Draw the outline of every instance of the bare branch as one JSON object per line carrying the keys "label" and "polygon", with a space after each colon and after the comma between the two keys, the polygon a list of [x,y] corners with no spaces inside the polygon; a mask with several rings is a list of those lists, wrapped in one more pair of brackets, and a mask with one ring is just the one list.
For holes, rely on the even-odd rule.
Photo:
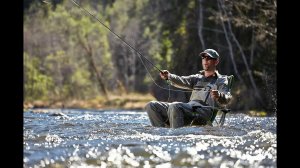
{"label": "bare branch", "polygon": [[[252,72],[249,67],[248,63],[246,59],[246,57],[242,48],[240,44],[234,34],[231,27],[230,21],[230,19],[227,23],[229,31],[230,32],[232,36],[234,41],[238,47],[240,51],[243,61],[246,67],[251,84],[255,92],[256,97],[258,98],[261,103],[263,102],[260,95],[253,77]],[[219,0],[218,6],[222,8],[226,16],[228,16],[226,10],[224,6],[224,2],[223,4],[222,0]]]}
{"label": "bare branch", "polygon": [[199,12],[198,27],[198,35],[202,46],[202,50],[203,49],[207,48],[205,46],[205,44],[202,32],[203,24],[203,11],[202,4],[203,0],[199,0]]}
{"label": "bare branch", "polygon": [[[233,52],[232,45],[229,38],[224,22],[221,19],[221,23],[224,31],[226,41],[227,41],[229,51],[230,55],[231,61],[233,65],[234,70],[239,80],[243,83],[244,83],[244,81],[238,71],[234,58]],[[221,10],[220,4],[219,0],[218,1],[218,9]],[[221,14],[222,16],[222,12],[220,12]]]}

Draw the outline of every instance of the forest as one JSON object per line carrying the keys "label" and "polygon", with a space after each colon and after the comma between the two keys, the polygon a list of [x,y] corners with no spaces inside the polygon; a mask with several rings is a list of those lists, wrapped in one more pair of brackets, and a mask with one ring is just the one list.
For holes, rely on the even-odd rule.
{"label": "forest", "polygon": [[[188,75],[198,73],[202,68],[199,53],[208,48],[216,49],[220,56],[220,63],[217,68],[220,74],[235,76],[232,91],[233,99],[230,106],[234,111],[262,111],[266,114],[276,114],[277,100],[277,50],[276,46],[277,34],[276,20],[277,2],[273,0],[241,0],[237,1],[219,0],[141,0],[137,1],[125,0],[52,0],[45,1],[39,0],[25,0],[23,8],[23,33],[24,105],[38,101],[45,102],[49,106],[59,102],[66,106],[67,102],[78,100],[85,101],[93,101],[97,104],[104,102],[108,105],[122,105],[122,100],[134,97],[147,101],[151,98],[164,101],[188,101],[190,93],[168,90],[168,84],[160,78],[158,68],[167,70],[178,75]],[[82,7],[95,16],[108,27],[110,31],[82,9]],[[111,30],[139,52],[134,51],[114,35]],[[81,8],[75,5],[74,1],[78,4]],[[149,61],[157,67],[156,69]],[[90,106],[81,106],[87,108]]]}

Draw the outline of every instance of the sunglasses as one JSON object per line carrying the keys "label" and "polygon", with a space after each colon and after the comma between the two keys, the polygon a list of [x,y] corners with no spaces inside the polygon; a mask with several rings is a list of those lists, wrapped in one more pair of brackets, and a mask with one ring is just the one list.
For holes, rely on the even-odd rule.
{"label": "sunglasses", "polygon": [[214,58],[207,56],[202,56],[202,61],[203,59],[210,60],[216,60],[216,58]]}

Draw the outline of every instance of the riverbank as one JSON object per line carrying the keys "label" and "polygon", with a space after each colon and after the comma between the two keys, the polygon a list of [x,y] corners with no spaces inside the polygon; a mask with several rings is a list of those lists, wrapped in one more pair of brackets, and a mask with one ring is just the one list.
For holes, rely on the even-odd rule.
{"label": "riverbank", "polygon": [[[53,101],[44,101],[40,100],[30,101],[25,101],[23,105],[25,111],[28,109],[33,109],[38,108],[36,109],[45,108],[45,109],[54,108],[85,109],[108,110],[122,109],[123,110],[143,110],[146,104],[147,103],[152,100],[157,100],[150,94],[129,93],[131,94],[115,95],[110,95],[108,100],[107,100],[103,97],[97,97],[93,99],[83,100],[75,100]],[[243,111],[239,110],[238,112],[236,111],[233,113],[242,113],[246,114],[250,116],[263,117],[268,116],[267,112],[263,111],[253,110],[249,110]],[[38,112],[42,112],[44,111],[38,110]]]}
{"label": "riverbank", "polygon": [[135,110],[139,110],[143,109],[147,102],[148,102],[155,99],[152,95],[148,94],[144,94],[130,93],[131,94],[117,95],[109,95],[109,96],[108,100],[103,97],[97,97],[93,99],[81,100],[70,100],[56,101],[42,100],[28,101],[24,101],[23,105],[24,109],[45,108],[70,108],[91,109],[118,109]]}

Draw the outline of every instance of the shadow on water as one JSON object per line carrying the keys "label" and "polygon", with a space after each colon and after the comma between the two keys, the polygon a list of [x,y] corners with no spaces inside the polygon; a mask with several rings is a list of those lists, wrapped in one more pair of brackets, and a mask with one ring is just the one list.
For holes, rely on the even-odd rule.
{"label": "shadow on water", "polygon": [[40,112],[34,112],[30,111],[24,112],[24,167],[44,166],[49,167],[120,167],[153,167],[157,166],[170,167],[218,167],[222,166],[229,167],[276,167],[276,155],[277,151],[276,140],[276,117],[251,117],[241,114],[232,114],[227,116],[224,127],[213,126],[197,127],[193,126],[174,129],[166,128],[151,127],[146,112],[140,111],[105,111],[70,109],[48,109]]}

